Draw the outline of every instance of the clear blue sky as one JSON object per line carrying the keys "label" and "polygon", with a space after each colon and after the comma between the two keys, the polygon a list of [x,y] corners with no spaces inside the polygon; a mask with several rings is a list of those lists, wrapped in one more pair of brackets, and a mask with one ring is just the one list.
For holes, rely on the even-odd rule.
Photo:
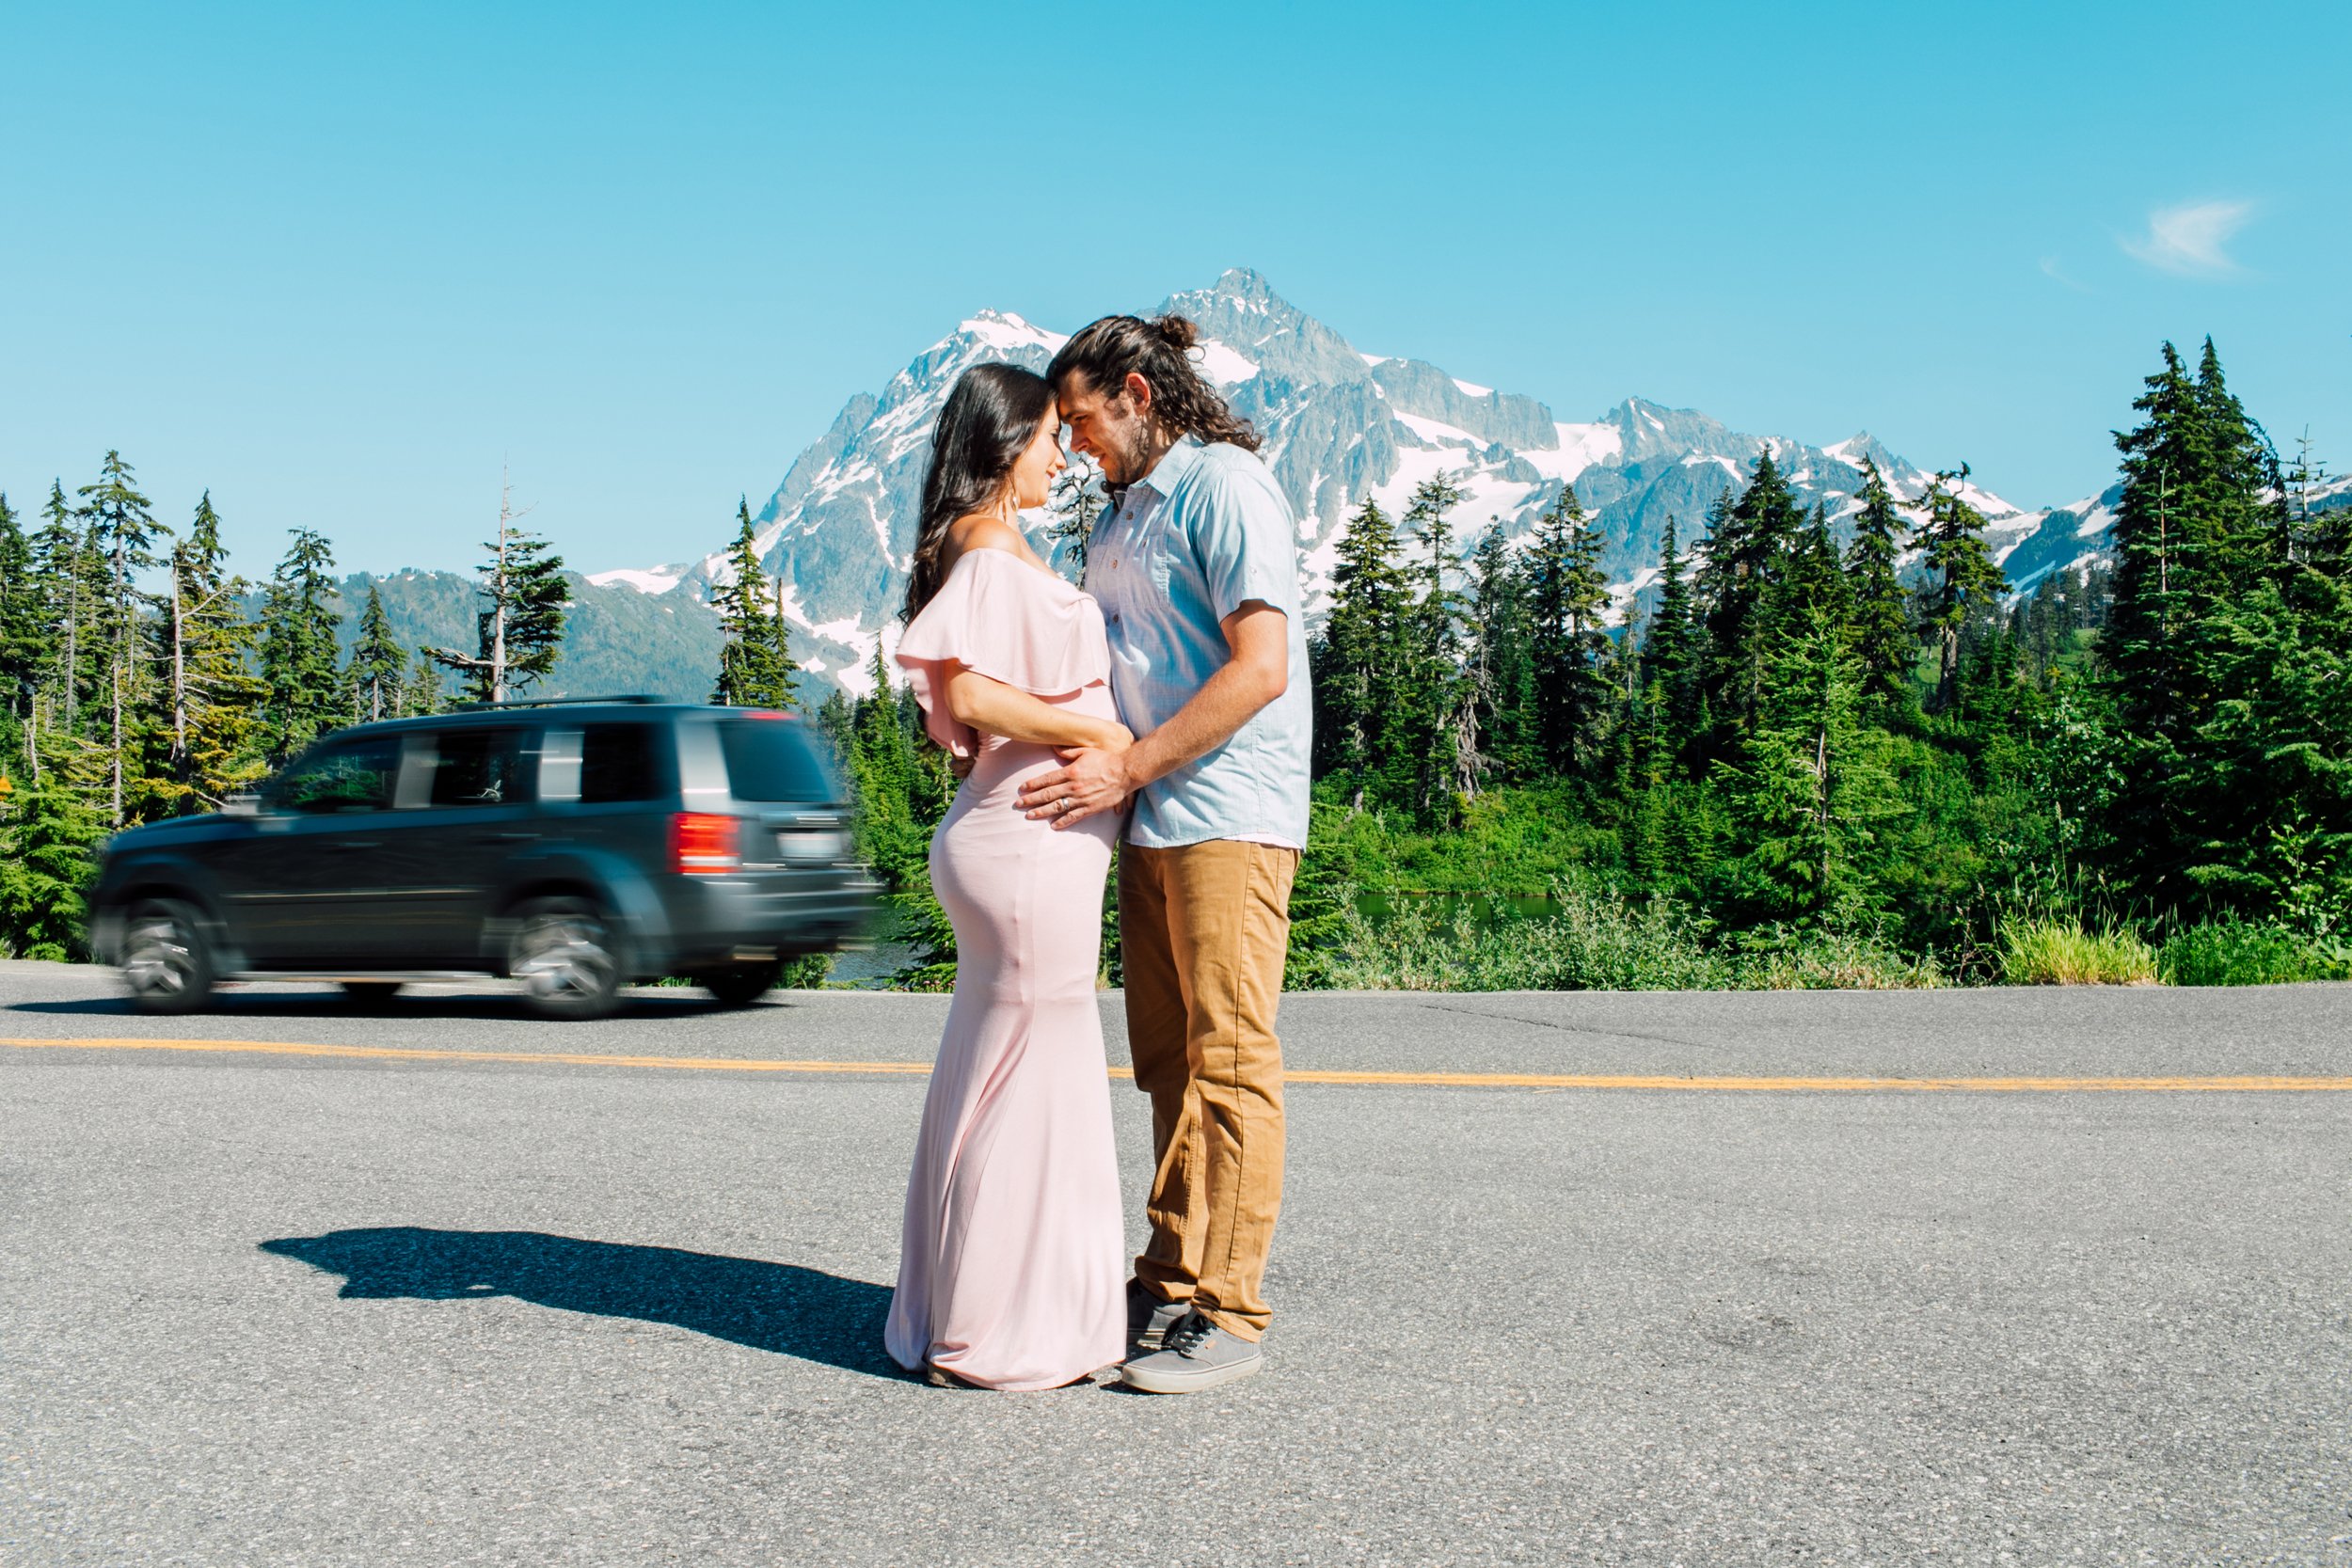
{"label": "clear blue sky", "polygon": [[2283,443],[2307,426],[2336,467],[2352,467],[2352,130],[2334,84],[2352,37],[2344,5],[1397,6],[42,6],[16,0],[0,16],[0,483],[22,507],[120,446],[172,522],[210,485],[247,572],[263,573],[294,523],[324,527],[348,567],[464,566],[495,515],[500,464],[576,566],[676,560],[721,543],[739,491],[760,499],[852,390],[872,388],[970,310],[992,304],[1062,327],[1248,266],[1368,350],[1412,354],[1585,419],[1629,393],[1821,443],[1866,426],[1922,464],[1973,463],[1982,482],[2023,505],[2064,501],[2106,483],[2115,427],[2162,340],[2216,336],[2238,390]]}

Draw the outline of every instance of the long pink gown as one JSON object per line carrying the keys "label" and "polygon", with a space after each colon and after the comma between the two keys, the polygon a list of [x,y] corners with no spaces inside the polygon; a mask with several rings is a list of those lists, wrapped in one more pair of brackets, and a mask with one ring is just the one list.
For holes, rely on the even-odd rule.
{"label": "long pink gown", "polygon": [[1115,718],[1102,614],[1089,594],[1005,551],[981,548],[960,557],[936,597],[908,626],[897,654],[925,710],[929,734],[955,753],[977,757],[930,845],[931,884],[957,934],[958,976],[925,1106],[904,1212],[901,1264],[884,1337],[889,1354],[910,1370],[929,1363],[993,1389],[1036,1389],[1064,1385],[1120,1359],[1124,1351],[1124,1236],[1096,987],[1103,896],[1118,816],[1104,814],[1059,832],[1013,804],[1025,778],[1057,765],[1050,748],[976,735],[946,713],[937,684],[949,661],[1094,717]]}

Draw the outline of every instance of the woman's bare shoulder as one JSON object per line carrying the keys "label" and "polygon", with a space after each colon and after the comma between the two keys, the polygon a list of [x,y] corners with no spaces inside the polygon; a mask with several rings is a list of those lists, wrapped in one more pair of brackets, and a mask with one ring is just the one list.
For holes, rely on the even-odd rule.
{"label": "woman's bare shoulder", "polygon": [[976,514],[956,520],[947,527],[946,537],[950,563],[974,549],[996,549],[1021,555],[1025,543],[1020,531],[993,515]]}

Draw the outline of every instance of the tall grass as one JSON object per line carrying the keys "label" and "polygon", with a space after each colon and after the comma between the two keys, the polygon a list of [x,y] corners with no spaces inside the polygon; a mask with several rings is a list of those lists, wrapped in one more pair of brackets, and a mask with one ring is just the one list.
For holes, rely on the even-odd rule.
{"label": "tall grass", "polygon": [[2352,978],[2352,954],[2339,943],[2316,942],[2278,925],[2239,921],[2234,917],[2185,927],[2168,938],[2157,959],[2161,975],[2168,985],[2196,987],[2277,984]]}
{"label": "tall grass", "polygon": [[2156,954],[2130,928],[2108,923],[2092,931],[2071,916],[2013,919],[2001,927],[1999,955],[2001,980],[2012,985],[2146,984],[2157,979]]}
{"label": "tall grass", "polygon": [[1713,942],[1703,921],[1669,900],[1630,900],[1604,883],[1580,880],[1555,884],[1553,911],[1522,918],[1496,918],[1464,901],[1449,907],[1409,897],[1392,897],[1383,919],[1348,908],[1325,973],[1328,984],[1341,989],[1420,990],[1608,990],[1883,988],[1934,985],[1941,979],[1931,961],[1904,958],[1867,937],[1779,929],[1748,936],[1737,949]]}

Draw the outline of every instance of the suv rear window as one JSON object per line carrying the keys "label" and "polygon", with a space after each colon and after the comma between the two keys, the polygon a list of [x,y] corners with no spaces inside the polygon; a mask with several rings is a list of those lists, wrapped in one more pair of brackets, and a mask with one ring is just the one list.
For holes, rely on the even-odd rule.
{"label": "suv rear window", "polygon": [[389,809],[400,765],[401,742],[397,733],[377,733],[334,743],[308,756],[271,786],[265,794],[276,809],[309,815],[375,811]]}
{"label": "suv rear window", "polygon": [[653,800],[659,793],[650,726],[637,723],[591,723],[582,727],[579,800],[585,804]]}
{"label": "suv rear window", "polygon": [[433,806],[478,806],[524,803],[532,800],[533,791],[523,748],[523,731],[511,728],[470,727],[439,732],[434,736],[437,754],[428,801]]}
{"label": "suv rear window", "polygon": [[779,719],[725,719],[719,726],[733,797],[739,800],[761,801],[832,802],[839,798],[838,787],[798,721]]}

